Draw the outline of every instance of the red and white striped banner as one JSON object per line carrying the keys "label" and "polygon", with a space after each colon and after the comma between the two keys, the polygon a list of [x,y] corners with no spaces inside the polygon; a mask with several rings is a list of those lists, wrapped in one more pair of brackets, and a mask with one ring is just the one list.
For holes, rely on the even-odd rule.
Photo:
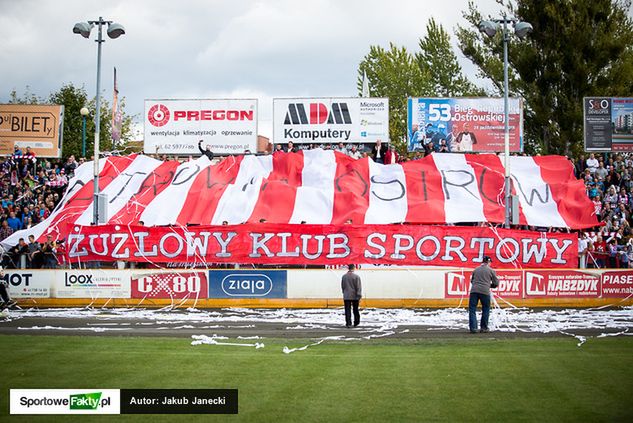
{"label": "red and white striped banner", "polygon": [[[107,214],[109,224],[131,225],[143,222],[146,226],[198,224],[202,225],[237,224],[265,221],[271,223],[341,224],[350,221],[354,224],[386,224],[403,222],[433,224],[485,222],[500,223],[504,221],[504,166],[499,157],[491,154],[434,154],[421,160],[391,165],[380,165],[368,159],[356,160],[338,152],[317,149],[293,153],[277,153],[273,155],[229,157],[214,166],[205,156],[182,164],[176,161],[165,162],[141,155],[101,159],[99,186],[108,198]],[[588,228],[598,225],[592,202],[587,196],[582,181],[575,179],[570,162],[560,155],[539,157],[510,157],[510,164],[514,193],[519,196],[521,224],[544,227]],[[17,233],[3,241],[3,245],[15,245],[19,237],[26,238],[31,233],[41,240],[50,234],[53,238],[66,237],[66,225],[89,225],[93,215],[93,197],[92,164],[86,163],[78,168],[60,205],[48,219],[30,230]]]}

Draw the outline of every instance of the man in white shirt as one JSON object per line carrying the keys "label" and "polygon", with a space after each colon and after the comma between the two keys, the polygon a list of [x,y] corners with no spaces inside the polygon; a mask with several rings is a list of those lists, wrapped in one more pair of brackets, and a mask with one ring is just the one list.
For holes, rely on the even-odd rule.
{"label": "man in white shirt", "polygon": [[595,157],[595,156],[592,152],[589,157],[586,161],[587,168],[589,169],[592,174],[597,170],[599,166],[599,162]]}

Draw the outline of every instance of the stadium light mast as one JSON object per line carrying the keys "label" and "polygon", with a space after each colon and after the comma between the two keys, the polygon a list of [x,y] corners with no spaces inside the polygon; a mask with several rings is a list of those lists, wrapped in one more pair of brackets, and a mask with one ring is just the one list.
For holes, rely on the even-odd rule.
{"label": "stadium light mast", "polygon": [[510,34],[509,26],[514,27],[514,31],[517,36],[522,39],[532,32],[533,28],[530,23],[508,18],[504,15],[501,19],[489,20],[484,20],[479,23],[479,31],[491,38],[495,36],[500,29],[502,31],[503,45],[504,50],[503,57],[504,85],[504,157],[505,179],[505,227],[509,229],[511,218],[511,189],[510,166],[509,157],[510,153],[509,144],[509,112],[508,71],[508,46]]}
{"label": "stadium light mast", "polygon": [[97,21],[80,22],[75,24],[72,32],[80,35],[85,38],[89,38],[92,29],[96,24],[98,27],[98,35],[95,41],[98,45],[97,60],[96,100],[95,123],[94,158],[94,189],[93,212],[93,225],[99,225],[99,151],[100,129],[100,97],[101,57],[102,45],[105,41],[102,30],[104,25],[108,24],[107,34],[111,39],[115,39],[124,34],[125,30],[123,26],[112,21],[106,21],[101,16]]}

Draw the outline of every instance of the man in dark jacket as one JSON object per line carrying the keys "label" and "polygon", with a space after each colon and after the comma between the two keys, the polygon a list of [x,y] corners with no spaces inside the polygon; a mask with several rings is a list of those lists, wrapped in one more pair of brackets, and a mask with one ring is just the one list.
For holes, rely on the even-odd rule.
{"label": "man in dark jacket", "polygon": [[484,256],[482,264],[473,271],[471,278],[471,286],[469,300],[469,328],[471,333],[477,333],[477,327],[476,309],[479,301],[481,301],[482,307],[481,327],[480,332],[485,333],[489,331],[488,327],[488,323],[490,311],[490,287],[494,288],[498,286],[498,279],[495,272],[490,266],[491,260],[489,256]]}
{"label": "man in dark jacket", "polygon": [[358,326],[360,322],[359,302],[362,297],[362,286],[360,277],[354,273],[355,265],[351,263],[348,267],[348,272],[344,275],[343,275],[341,284],[345,308],[346,327],[348,328],[352,327],[351,312],[353,306],[354,320],[354,327]]}
{"label": "man in dark jacket", "polygon": [[385,155],[387,151],[387,146],[382,144],[382,140],[377,140],[375,145],[372,149],[372,151],[371,156],[374,161],[374,162],[383,164],[384,162]]}
{"label": "man in dark jacket", "polygon": [[202,148],[202,144],[203,140],[199,140],[198,146],[201,153],[205,155],[206,155],[209,160],[212,160],[214,156],[213,152],[211,150],[209,145],[206,146],[206,150]]}

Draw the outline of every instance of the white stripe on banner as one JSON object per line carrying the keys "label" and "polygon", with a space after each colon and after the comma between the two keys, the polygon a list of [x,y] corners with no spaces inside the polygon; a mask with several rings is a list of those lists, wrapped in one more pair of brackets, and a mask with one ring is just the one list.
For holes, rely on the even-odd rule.
{"label": "white stripe on banner", "polygon": [[[110,183],[102,192],[107,195],[108,204],[107,207],[107,219],[109,220],[124,207],[127,205],[130,199],[138,190],[148,175],[156,169],[163,162],[143,155],[138,155],[131,164]],[[81,225],[90,225],[93,219],[94,204],[91,204],[74,223]]]}
{"label": "white stripe on banner", "polygon": [[289,223],[299,223],[304,220],[309,224],[327,224],[331,223],[333,213],[334,191],[334,182],[337,165],[335,156],[332,150],[303,150],[304,162],[302,176],[302,185],[297,189],[294,209],[291,217]]}
{"label": "white stripe on banner", "polygon": [[[519,198],[521,208],[529,226],[542,226],[565,227],[568,225],[558,211],[558,207],[546,182],[542,179],[541,175],[540,168],[531,157],[510,157],[510,170],[513,181],[514,188]],[[500,162],[504,163],[503,158]]]}
{"label": "white stripe on banner", "polygon": [[175,224],[180,213],[183,207],[190,189],[200,172],[208,167],[211,163],[207,157],[203,155],[197,160],[186,162],[177,167],[175,175],[169,186],[156,196],[156,198],[146,207],[139,220],[146,222],[151,222],[152,225],[166,225]]}
{"label": "white stripe on banner", "polygon": [[465,156],[460,154],[444,154],[440,153],[431,155],[442,178],[442,187],[444,194],[444,204],[446,219],[446,223],[471,222],[481,222],[486,221],[483,209],[483,204],[478,187],[475,171],[467,162]]}
{"label": "white stripe on banner", "polygon": [[405,221],[408,212],[406,189],[406,181],[404,171],[401,165],[396,164],[388,165],[377,164],[373,160],[369,160],[369,177],[370,181],[369,198],[369,205],[365,215],[364,224],[378,224],[399,223]]}
{"label": "white stripe on banner", "polygon": [[268,177],[272,171],[272,155],[256,157],[252,155],[248,155],[241,161],[239,171],[235,181],[233,184],[228,185],[219,202],[212,220],[212,224],[218,225],[225,221],[231,224],[240,224],[246,222],[251,215],[257,202],[259,195],[263,179]]}

